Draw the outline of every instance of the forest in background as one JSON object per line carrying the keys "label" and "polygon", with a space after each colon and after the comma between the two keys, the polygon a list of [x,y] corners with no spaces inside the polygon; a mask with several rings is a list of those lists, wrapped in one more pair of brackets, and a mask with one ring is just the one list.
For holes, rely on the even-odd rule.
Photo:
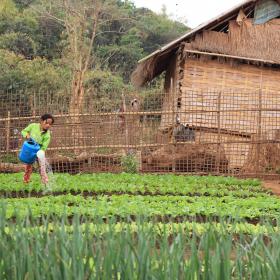
{"label": "forest in background", "polygon": [[[86,95],[94,97],[102,97],[113,93],[117,95],[135,90],[130,82],[130,75],[135,68],[138,60],[153,52],[160,47],[187,32],[189,28],[184,24],[169,19],[164,8],[161,14],[157,14],[145,8],[136,8],[132,1],[122,0],[1,0],[0,7],[0,87],[1,91],[19,91],[23,93],[49,91],[63,94],[68,93],[75,102],[72,107],[80,108],[77,100],[83,102]],[[155,82],[151,90],[159,89],[162,85],[161,80]]]}

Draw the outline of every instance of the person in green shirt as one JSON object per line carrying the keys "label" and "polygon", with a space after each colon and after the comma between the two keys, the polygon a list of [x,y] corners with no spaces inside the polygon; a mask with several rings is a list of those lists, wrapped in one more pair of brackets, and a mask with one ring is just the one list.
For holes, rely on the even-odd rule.
{"label": "person in green shirt", "polygon": [[[37,153],[37,158],[40,166],[40,170],[41,180],[43,184],[47,184],[48,182],[48,177],[46,171],[46,165],[45,152],[47,149],[51,139],[51,135],[49,129],[54,123],[54,119],[52,115],[50,114],[45,114],[41,116],[41,120],[40,123],[32,123],[30,124],[25,128],[21,131],[23,138],[27,139],[31,138],[35,140],[40,146],[41,147],[39,151]],[[23,179],[24,183],[29,183],[32,172],[32,164],[26,164],[25,167],[25,171]]]}

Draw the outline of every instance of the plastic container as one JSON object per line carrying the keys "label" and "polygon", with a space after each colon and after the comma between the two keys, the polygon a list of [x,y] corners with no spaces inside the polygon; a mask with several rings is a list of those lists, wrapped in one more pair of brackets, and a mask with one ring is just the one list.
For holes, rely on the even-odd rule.
{"label": "plastic container", "polygon": [[21,150],[19,154],[19,160],[27,164],[31,164],[35,162],[37,155],[36,155],[39,150],[40,150],[40,146],[34,139],[30,138],[23,143]]}

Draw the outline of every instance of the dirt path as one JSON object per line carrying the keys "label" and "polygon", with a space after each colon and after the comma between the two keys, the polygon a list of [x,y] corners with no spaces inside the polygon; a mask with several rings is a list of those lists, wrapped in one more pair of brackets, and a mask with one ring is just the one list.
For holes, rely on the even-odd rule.
{"label": "dirt path", "polygon": [[264,180],[263,182],[263,186],[268,189],[272,190],[272,192],[276,195],[280,196],[280,180]]}

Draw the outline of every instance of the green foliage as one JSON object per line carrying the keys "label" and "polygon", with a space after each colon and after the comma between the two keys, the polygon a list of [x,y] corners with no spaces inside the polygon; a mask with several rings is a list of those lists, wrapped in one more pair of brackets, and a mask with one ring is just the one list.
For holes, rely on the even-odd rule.
{"label": "green foliage", "polygon": [[[40,185],[39,176],[33,176],[31,185],[22,185],[22,174],[0,174],[0,190],[3,195],[2,201],[7,203],[7,218],[15,217],[14,209],[18,210],[18,215],[22,217],[26,216],[28,206],[33,215],[38,218],[49,214],[61,216],[63,212],[70,216],[74,214],[78,206],[80,213],[92,217],[107,217],[116,215],[124,218],[130,215],[143,216],[152,218],[156,216],[165,217],[192,217],[196,219],[202,216],[210,218],[222,217],[237,221],[241,218],[257,221],[261,219],[273,220],[279,217],[280,200],[268,193],[260,186],[260,182],[255,180],[240,180],[233,178],[214,177],[210,176],[202,177],[196,176],[150,175],[121,173],[123,174],[100,174],[71,176],[66,174],[62,175],[56,175],[53,179],[52,191],[56,194],[52,196],[30,196],[28,192],[38,192],[42,194],[44,187]],[[131,157],[124,159],[129,172],[135,172],[135,158]],[[26,191],[25,196],[21,197],[23,193],[17,197],[10,195],[16,191]]]}
{"label": "green foliage", "polygon": [[[69,52],[69,39],[62,20],[66,20],[66,14],[61,1],[31,0],[1,0],[0,5],[0,90],[18,90],[25,91],[26,89],[36,91],[41,88],[60,92],[61,88],[69,88],[72,81],[71,72],[78,66],[73,64],[73,53]],[[85,87],[88,99],[93,98],[101,99],[108,106],[112,101],[112,97],[116,95],[118,102],[122,93],[132,92],[133,88],[129,84],[130,77],[139,60],[160,46],[172,40],[188,30],[186,26],[168,19],[166,15],[157,15],[147,9],[139,9],[130,1],[116,1],[110,0],[103,2],[97,33],[91,55],[89,70],[86,76]],[[81,0],[80,2],[73,2],[83,13],[83,22],[77,23],[80,27],[76,32],[81,32],[80,51],[84,51],[83,45],[89,42],[92,31],[92,12],[89,5],[90,1]],[[155,84],[157,89],[163,85]],[[74,16],[70,20],[78,20]],[[45,11],[46,13],[40,13],[36,11]],[[7,57],[3,57],[4,52]]]}
{"label": "green foliage", "polygon": [[139,168],[139,162],[134,154],[127,154],[129,155],[122,156],[121,160],[121,164],[124,172],[133,174],[138,172]]}
{"label": "green foliage", "polygon": [[30,59],[36,55],[37,47],[38,43],[36,38],[38,31],[38,25],[37,20],[33,12],[27,11],[22,11],[16,10],[16,12],[10,13],[6,13],[0,12],[0,17],[1,21],[0,26],[0,48],[9,50],[14,52],[17,54],[22,55]]}
{"label": "green foliage", "polygon": [[64,88],[66,82],[63,78],[67,79],[67,72],[63,69],[54,66],[50,63],[44,59],[38,58],[31,60],[26,60],[22,57],[17,55],[12,52],[6,51],[0,49],[0,86],[1,90],[10,90],[31,89],[35,91],[46,90],[50,91],[53,90],[58,90]]}
{"label": "green foliage", "polygon": [[21,65],[21,70],[23,74],[26,79],[26,87],[32,89],[36,89],[42,91],[57,91],[63,89],[65,85],[66,81],[63,80],[63,78],[67,77],[67,73],[65,73],[65,69],[62,69],[54,66],[46,60],[41,58],[37,58],[31,61],[26,61]]}
{"label": "green foliage", "polygon": [[1,36],[0,37],[0,48],[9,50],[17,54],[22,55],[23,55],[30,58],[34,56],[36,52],[36,45],[35,43],[28,35],[19,33],[8,33]]}
{"label": "green foliage", "polygon": [[[156,279],[221,279],[279,279],[280,249],[279,213],[280,199],[265,192],[258,180],[242,180],[230,177],[157,175],[145,174],[112,174],[71,175],[67,174],[55,174],[54,194],[43,194],[38,173],[34,176],[31,185],[22,185],[22,174],[0,174],[0,189],[1,193],[0,210],[0,273],[3,279],[25,279],[27,274],[30,279],[45,279],[49,275],[54,279],[73,279],[110,278],[135,279],[146,279],[152,276]],[[11,270],[11,259],[16,265]]]}
{"label": "green foliage", "polygon": [[110,71],[94,70],[96,71],[88,71],[85,82],[86,96],[86,103],[89,104],[94,103],[94,105],[100,108],[106,108],[106,110],[115,110],[119,105],[121,101],[121,94],[126,93],[132,90],[132,86],[125,84],[121,76],[117,75],[113,75]]}
{"label": "green foliage", "polygon": [[109,99],[113,97],[117,94],[120,94],[125,87],[127,87],[127,91],[132,88],[129,88],[131,87],[125,85],[122,78],[120,76],[114,75],[109,71],[96,70],[94,71],[90,71],[87,75],[85,84],[85,88],[89,91],[93,91],[96,97],[98,98],[102,96],[106,95]]}
{"label": "green foliage", "polygon": [[128,81],[132,72],[135,68],[138,60],[139,60],[164,44],[176,38],[187,31],[187,27],[180,23],[172,21],[163,15],[157,15],[146,9],[137,9],[130,1],[118,1],[118,14],[115,20],[107,22],[106,25],[101,26],[100,34],[97,38],[97,44],[96,53],[102,67],[106,67],[112,71],[117,72],[123,77],[125,81]]}
{"label": "green foliage", "polygon": [[[173,223],[168,224],[153,222],[148,222],[144,219],[139,219],[135,222],[116,222],[116,219],[106,219],[106,224],[100,219],[93,222],[82,215],[74,214],[70,224],[68,218],[55,219],[51,216],[39,222],[30,217],[19,221],[7,221],[1,214],[0,225],[0,270],[2,279],[153,279],[248,279],[260,280],[280,278],[279,266],[280,260],[280,237],[279,230],[274,231],[273,225],[268,224],[266,229],[251,225],[245,224],[242,230],[238,230],[240,224],[236,223],[232,224],[233,230],[228,229],[230,225],[224,221],[218,224],[211,221],[205,225],[187,222],[177,224]],[[11,263],[17,264],[11,267]]]}
{"label": "green foliage", "polygon": [[139,27],[142,31],[145,39],[145,44],[142,45],[146,53],[150,53],[165,44],[175,39],[184,33],[185,33],[190,29],[180,23],[172,21],[164,16],[160,15],[156,15],[152,13],[145,13],[139,14],[139,19],[141,16],[141,21],[139,21]]}
{"label": "green foliage", "polygon": [[22,72],[19,68],[20,63],[24,63],[24,61],[23,57],[18,56],[13,53],[4,50],[0,50],[0,88],[5,91],[7,90],[23,88],[25,87],[26,79],[26,78],[22,76]]}
{"label": "green foliage", "polygon": [[[138,174],[128,174],[124,173],[120,174],[100,173],[95,174],[86,174],[73,176],[68,174],[55,174],[55,180],[56,182],[55,191],[69,193],[75,189],[77,192],[90,191],[101,194],[107,191],[112,192],[135,193],[139,192],[143,194],[160,194],[164,195],[171,194],[179,196],[208,196],[217,197],[230,196],[233,198],[243,198],[254,197],[259,198],[271,196],[265,189],[263,189],[259,180],[253,179],[242,180],[230,177],[203,176],[186,176],[164,175]],[[39,177],[35,173],[33,182],[29,185],[23,185],[21,180],[22,174],[0,174],[0,191],[7,192],[24,190],[33,191],[39,188],[41,190]],[[105,153],[105,150],[98,150],[95,152]],[[70,157],[74,154],[63,154]]]}
{"label": "green foliage", "polygon": [[30,5],[31,4],[35,2],[37,0],[13,0],[18,9],[25,9],[29,7]]}
{"label": "green foliage", "polygon": [[17,10],[14,2],[12,1],[14,0],[1,0],[0,5],[0,14],[6,16],[11,16],[15,14]]}
{"label": "green foliage", "polygon": [[[36,35],[37,45],[38,45],[37,50],[37,56],[43,57],[49,60],[58,59],[62,58],[63,54],[63,50],[67,44],[65,40],[65,36],[63,35],[64,29],[63,25],[55,20],[46,16],[44,17],[39,17],[38,22],[38,31]],[[60,62],[61,66],[64,65]]]}

